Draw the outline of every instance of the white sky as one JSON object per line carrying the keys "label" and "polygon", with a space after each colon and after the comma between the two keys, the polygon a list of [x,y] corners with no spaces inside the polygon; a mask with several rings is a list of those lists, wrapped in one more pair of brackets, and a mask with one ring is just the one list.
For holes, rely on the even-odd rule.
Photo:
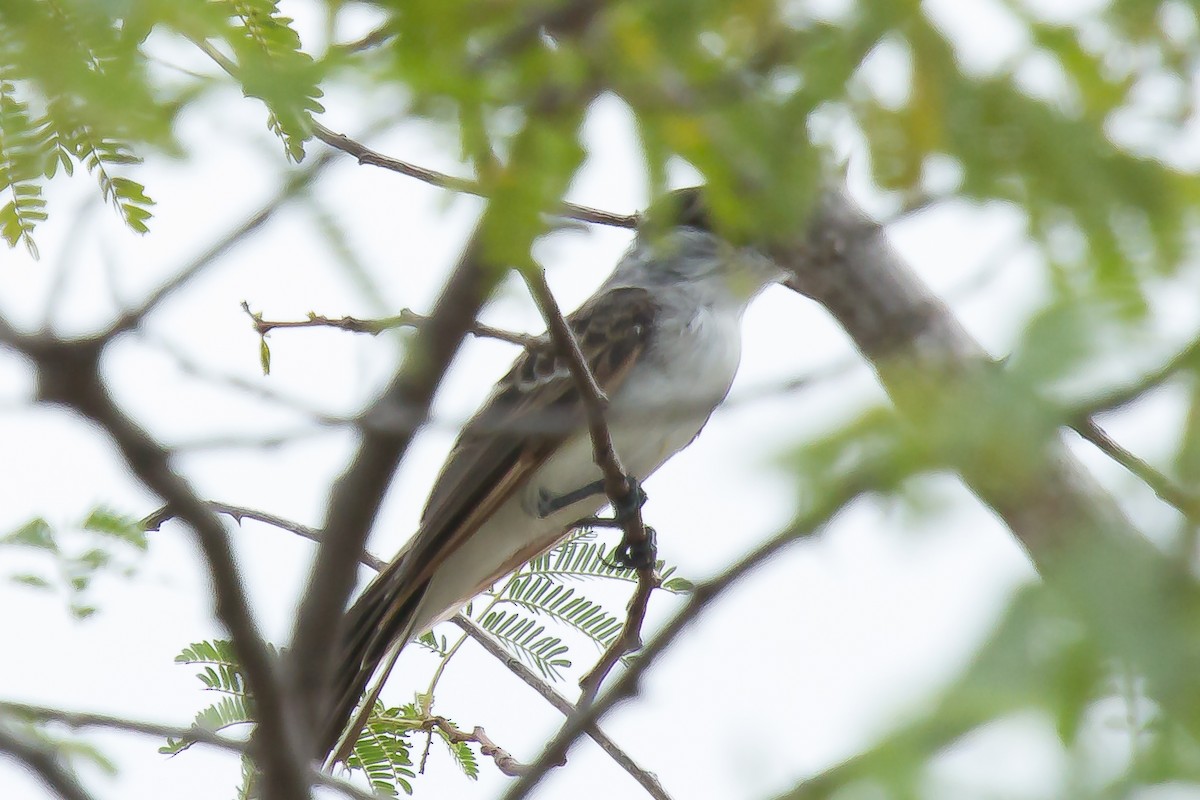
{"label": "white sky", "polygon": [[[819,539],[795,546],[714,607],[651,672],[642,697],[609,717],[603,727],[676,798],[755,798],[769,795],[855,751],[920,709],[968,660],[1015,587],[1033,577],[1025,558],[1004,529],[950,478],[925,481],[938,506],[930,514],[876,502],[856,503]],[[344,159],[318,184],[318,198],[344,226],[380,297],[365,296],[326,246],[309,210],[297,203],[153,315],[145,335],[111,347],[103,368],[120,405],[168,444],[249,437],[306,427],[305,418],[224,385],[185,376],[163,350],[163,342],[219,375],[235,376],[333,413],[351,413],[368,401],[395,365],[396,342],[329,331],[282,331],[272,335],[273,375],[260,376],[256,338],[239,306],[243,299],[270,318],[299,318],[308,312],[370,316],[404,307],[425,311],[466,235],[478,203]],[[694,580],[710,576],[788,522],[795,504],[781,458],[883,396],[839,329],[814,305],[783,289],[772,289],[747,314],[743,364],[728,408],[716,414],[700,440],[648,481],[647,520],[659,530],[660,554]],[[51,220],[38,231],[43,260],[34,263],[21,251],[0,251],[0,314],[36,326],[63,263],[71,272],[54,317],[60,332],[90,331],[139,297],[266,199],[278,184],[280,149],[263,129],[262,107],[228,89],[213,95],[183,118],[179,132],[192,157],[184,163],[153,159],[136,174],[158,202],[150,236],[127,235],[108,209],[80,205],[95,193],[86,178],[50,189]],[[151,549],[134,580],[103,578],[92,594],[102,611],[84,623],[69,620],[62,597],[0,583],[0,639],[11,646],[0,660],[0,696],[10,699],[183,725],[209,700],[190,669],[170,663],[183,645],[224,635],[212,619],[207,578],[186,530],[172,525],[153,535]],[[98,502],[139,515],[154,508],[95,430],[58,410],[28,407],[32,374],[17,358],[0,354],[0,533],[39,515],[66,528]],[[958,206],[932,211],[892,227],[893,242],[994,354],[1006,354],[1044,294],[1037,259],[1019,246],[1020,218],[1009,209]],[[239,447],[190,451],[176,462],[202,495],[320,525],[329,484],[345,465],[353,443],[345,432],[327,430],[278,448]],[[389,557],[408,536],[454,432],[515,354],[501,343],[472,341],[457,362],[436,403],[435,424],[410,451],[370,541],[373,552]],[[532,760],[561,717],[496,663],[469,644],[440,685],[437,710],[467,728],[479,725],[520,760]],[[931,791],[947,798],[981,792],[1051,798],[1064,769],[1050,723],[1033,716],[1011,720],[945,760]],[[237,759],[198,748],[171,760],[157,754],[155,739],[105,734],[92,736],[120,765],[116,778],[85,774],[99,798],[230,797],[238,775]],[[278,643],[287,633],[313,548],[287,534],[249,522],[233,537],[263,631]],[[610,101],[598,103],[586,126],[590,155],[570,198],[615,212],[635,210],[647,200],[640,159],[626,109]],[[595,228],[549,237],[537,250],[563,307],[574,307],[604,278],[629,241],[627,232]],[[544,785],[540,797],[637,797],[640,790],[594,746],[585,742]],[[1167,390],[1110,422],[1113,434],[1152,461],[1165,459],[1182,414],[1182,398]],[[461,173],[444,131],[416,122],[370,144],[414,163]],[[1144,530],[1159,535],[1175,522],[1136,481],[1085,448],[1077,448]],[[1148,332],[1143,355],[1167,351],[1196,327],[1195,273],[1162,288],[1163,331]],[[435,746],[430,777],[418,780],[418,797],[495,797],[508,782],[484,759],[478,784],[462,778]],[[361,109],[399,101],[338,91],[326,98],[325,124],[355,135],[368,117]],[[487,310],[484,321],[519,330],[541,330],[533,305],[511,284]],[[991,3],[928,3],[952,33],[966,37],[997,13]],[[753,400],[757,388],[848,360],[857,366],[819,388]],[[410,648],[391,684],[389,701],[402,702],[426,683],[434,660]],[[36,782],[0,761],[0,797],[44,797]],[[865,184],[854,143],[847,143],[853,192],[874,212],[892,208]],[[663,595],[652,605],[649,628],[670,615],[679,601]],[[984,51],[1001,60],[1015,44],[999,34]],[[1096,757],[1120,751],[1100,725]],[[201,66],[201,59],[171,49],[171,61]],[[982,270],[990,270],[984,288],[961,289]],[[17,571],[16,555],[6,552],[0,576]],[[593,653],[585,643],[573,651],[580,667]]]}

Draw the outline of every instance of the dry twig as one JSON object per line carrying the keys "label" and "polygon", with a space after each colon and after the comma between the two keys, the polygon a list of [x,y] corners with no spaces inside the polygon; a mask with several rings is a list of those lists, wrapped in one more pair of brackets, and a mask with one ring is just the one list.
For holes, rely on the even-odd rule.
{"label": "dry twig", "polygon": [[[310,312],[305,320],[275,321],[264,320],[261,313],[251,311],[248,302],[243,301],[242,308],[251,319],[256,332],[262,337],[276,329],[327,327],[354,333],[377,335],[385,331],[403,327],[416,328],[429,323],[429,317],[417,313],[407,308],[392,316],[380,319],[363,319],[347,316],[332,318]],[[523,347],[529,347],[537,341],[536,337],[504,330],[475,321],[467,331],[476,337],[489,338]]]}

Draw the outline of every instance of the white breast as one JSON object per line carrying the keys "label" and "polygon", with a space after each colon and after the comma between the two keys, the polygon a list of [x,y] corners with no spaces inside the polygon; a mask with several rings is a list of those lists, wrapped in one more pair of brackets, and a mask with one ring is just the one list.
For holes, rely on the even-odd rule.
{"label": "white breast", "polygon": [[[680,315],[676,326],[660,318],[652,343],[611,399],[608,421],[615,449],[628,473],[643,481],[665,461],[692,441],[730,388],[740,357],[739,314],[703,307],[689,318]],[[556,497],[588,485],[602,476],[594,463],[591,439],[585,431],[566,442],[529,482],[448,559],[434,577],[418,613],[420,631],[451,614],[488,580],[507,554],[523,552],[535,541],[549,548],[573,521],[596,513],[607,501],[603,495],[592,496],[541,520],[533,512],[541,492]]]}

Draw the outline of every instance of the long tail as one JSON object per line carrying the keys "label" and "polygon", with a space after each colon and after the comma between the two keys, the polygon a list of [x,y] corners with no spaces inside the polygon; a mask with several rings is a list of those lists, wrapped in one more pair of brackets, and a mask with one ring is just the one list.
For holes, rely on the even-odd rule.
{"label": "long tail", "polygon": [[[365,718],[353,719],[355,730],[349,730],[355,709],[380,665],[397,644],[402,648],[415,634],[416,614],[428,582],[417,587],[405,586],[407,576],[403,566],[404,559],[398,559],[387,566],[368,586],[347,613],[343,626],[342,640],[335,662],[329,709],[320,736],[318,757],[323,763],[339,744],[348,741],[351,747],[356,741]],[[336,760],[343,760],[346,754],[344,747],[339,749]]]}

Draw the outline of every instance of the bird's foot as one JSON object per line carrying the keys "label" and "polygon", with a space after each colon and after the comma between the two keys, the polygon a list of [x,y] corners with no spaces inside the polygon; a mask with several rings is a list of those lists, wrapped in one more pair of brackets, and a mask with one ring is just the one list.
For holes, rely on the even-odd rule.
{"label": "bird's foot", "polygon": [[612,566],[619,568],[638,570],[655,567],[657,560],[656,530],[650,526],[643,525],[644,540],[635,542],[629,541],[628,535],[624,536],[621,542],[612,554]]}

